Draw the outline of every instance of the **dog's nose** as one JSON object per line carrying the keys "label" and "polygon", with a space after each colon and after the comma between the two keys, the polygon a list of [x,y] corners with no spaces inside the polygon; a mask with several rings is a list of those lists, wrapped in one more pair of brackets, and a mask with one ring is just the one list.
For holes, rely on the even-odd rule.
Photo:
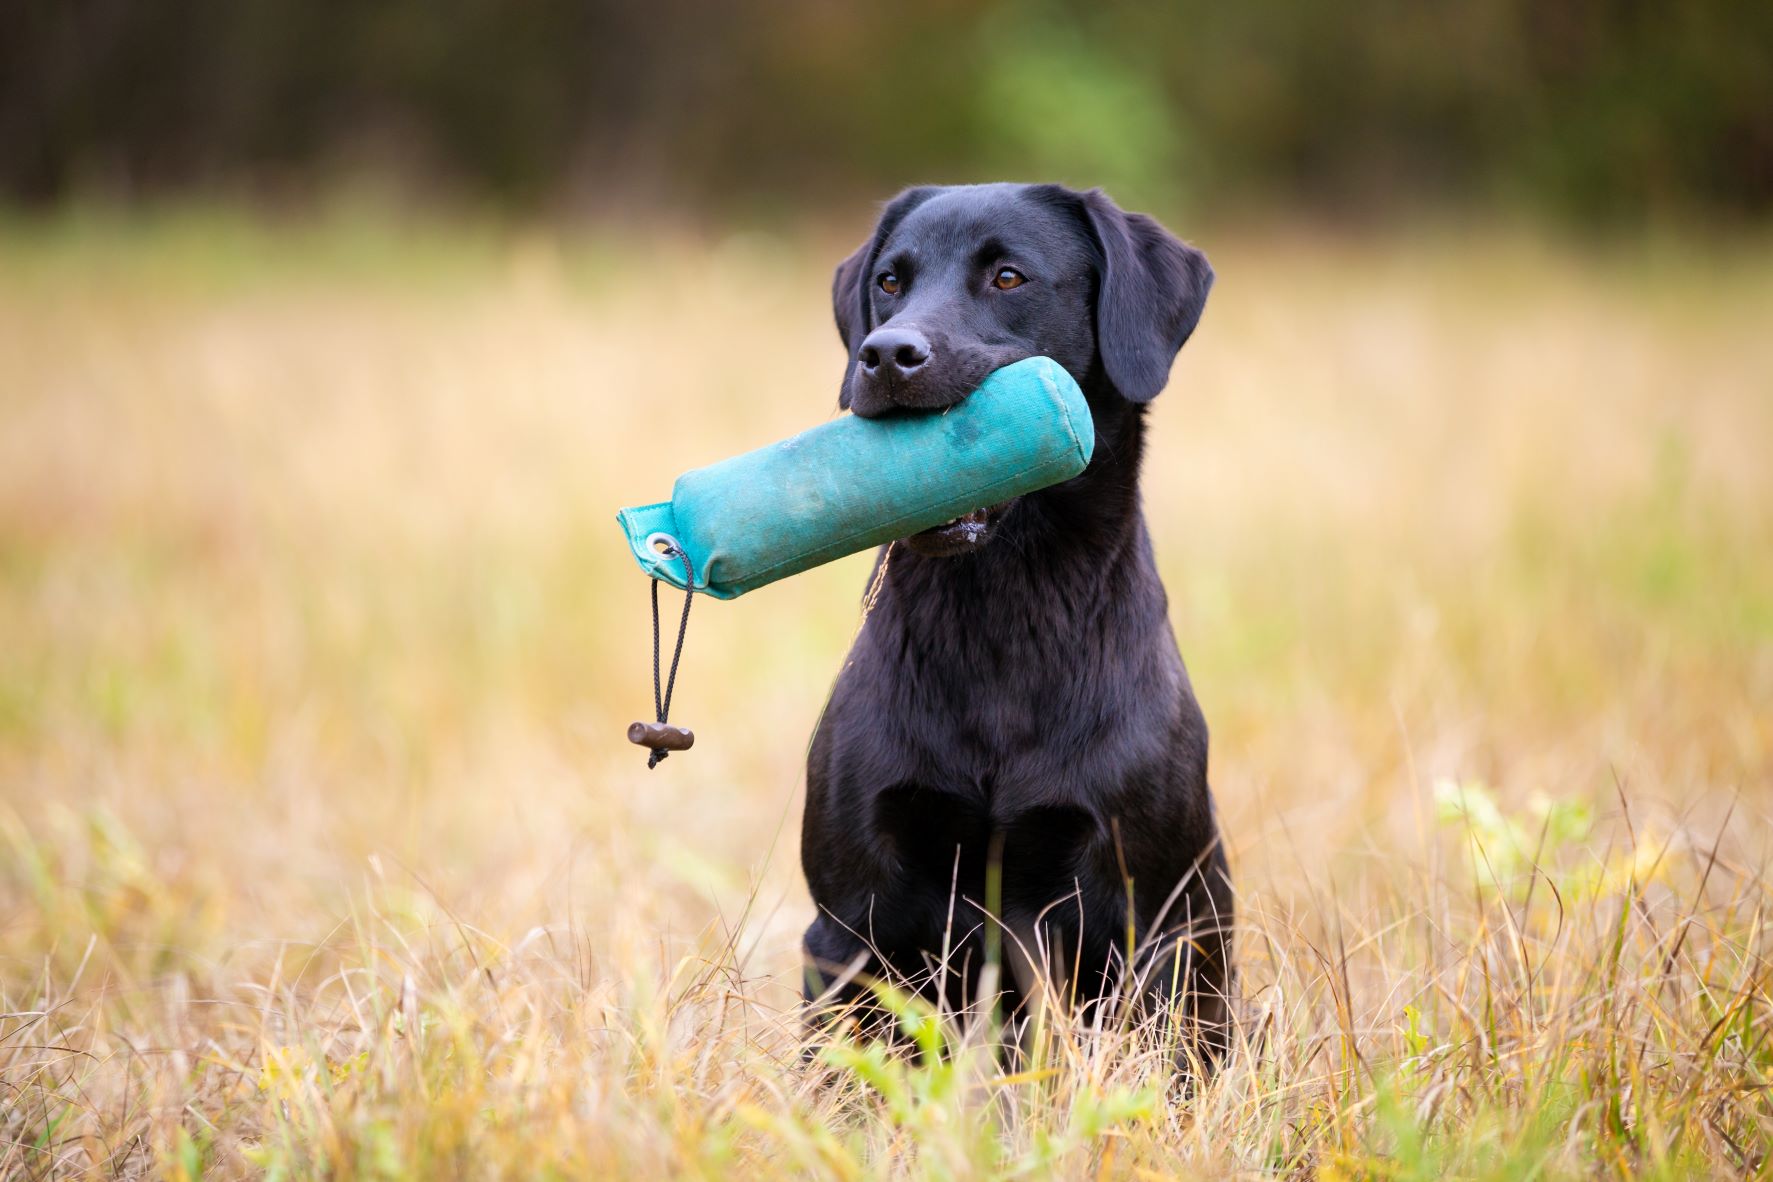
{"label": "dog's nose", "polygon": [[859,357],[862,366],[870,377],[907,378],[931,359],[931,346],[923,334],[912,328],[882,327],[869,334],[861,346]]}

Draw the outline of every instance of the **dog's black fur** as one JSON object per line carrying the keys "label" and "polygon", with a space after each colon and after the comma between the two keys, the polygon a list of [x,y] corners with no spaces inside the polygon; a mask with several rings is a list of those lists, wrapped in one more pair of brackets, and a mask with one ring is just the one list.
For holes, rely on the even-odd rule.
{"label": "dog's black fur", "polygon": [[[955,526],[894,543],[877,562],[878,596],[837,681],[810,748],[801,859],[819,915],[805,935],[810,998],[853,1000],[868,975],[906,980],[955,1009],[975,1001],[990,924],[1001,922],[1005,993],[1013,1006],[1030,998],[1038,972],[1080,1005],[1118,996],[1139,998],[1186,1022],[1210,1058],[1226,1038],[1232,897],[1207,780],[1207,731],[1175,642],[1138,495],[1145,406],[1165,386],[1174,356],[1195,327],[1214,276],[1204,257],[1143,215],[1124,213],[1102,194],[1044,184],[909,189],[887,205],[871,238],[835,271],[834,314],[850,358],[839,401],[862,416],[925,411],[957,403],[993,369],[1034,354],[1054,357],[1080,382],[1095,420],[1095,455],[1082,475]],[[1002,865],[996,919],[985,915],[992,864]]]}

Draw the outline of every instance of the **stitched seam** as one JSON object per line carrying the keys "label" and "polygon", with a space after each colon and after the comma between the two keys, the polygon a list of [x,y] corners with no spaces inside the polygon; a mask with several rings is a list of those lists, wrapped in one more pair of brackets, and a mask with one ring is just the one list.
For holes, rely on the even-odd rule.
{"label": "stitched seam", "polygon": [[1048,390],[1058,401],[1060,411],[1064,418],[1066,429],[1071,439],[1073,447],[1082,461],[1087,465],[1089,458],[1084,452],[1080,435],[1076,429],[1068,401],[1056,388],[1057,383],[1043,366],[1042,381]]}

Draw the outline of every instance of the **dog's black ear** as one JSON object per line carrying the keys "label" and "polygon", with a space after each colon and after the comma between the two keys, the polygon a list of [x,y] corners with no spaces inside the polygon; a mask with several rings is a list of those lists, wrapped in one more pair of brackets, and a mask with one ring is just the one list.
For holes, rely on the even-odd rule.
{"label": "dog's black ear", "polygon": [[1177,239],[1149,216],[1123,211],[1099,189],[1082,194],[1084,212],[1103,256],[1096,303],[1097,344],[1108,378],[1123,396],[1136,403],[1149,402],[1165,387],[1173,360],[1198,323],[1215,274],[1202,253]]}
{"label": "dog's black ear", "polygon": [[872,281],[874,264],[881,248],[902,219],[938,191],[932,186],[904,190],[884,207],[873,233],[857,250],[837,266],[833,276],[832,297],[835,321],[848,357],[840,388],[839,405],[847,410],[850,404],[850,387],[859,348],[871,329],[868,284]]}
{"label": "dog's black ear", "polygon": [[836,267],[832,283],[832,300],[834,316],[839,334],[847,353],[853,357],[861,339],[867,332],[867,302],[861,284],[861,276],[876,248],[876,241],[871,237]]}

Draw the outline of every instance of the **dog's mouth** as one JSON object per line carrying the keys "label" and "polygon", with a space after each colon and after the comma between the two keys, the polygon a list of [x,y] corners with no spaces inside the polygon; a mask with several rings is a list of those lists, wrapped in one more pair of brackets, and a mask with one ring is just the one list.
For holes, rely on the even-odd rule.
{"label": "dog's mouth", "polygon": [[915,552],[928,557],[950,557],[974,551],[986,545],[1006,510],[1015,502],[1008,501],[963,515],[943,524],[920,532],[905,539],[906,544]]}

